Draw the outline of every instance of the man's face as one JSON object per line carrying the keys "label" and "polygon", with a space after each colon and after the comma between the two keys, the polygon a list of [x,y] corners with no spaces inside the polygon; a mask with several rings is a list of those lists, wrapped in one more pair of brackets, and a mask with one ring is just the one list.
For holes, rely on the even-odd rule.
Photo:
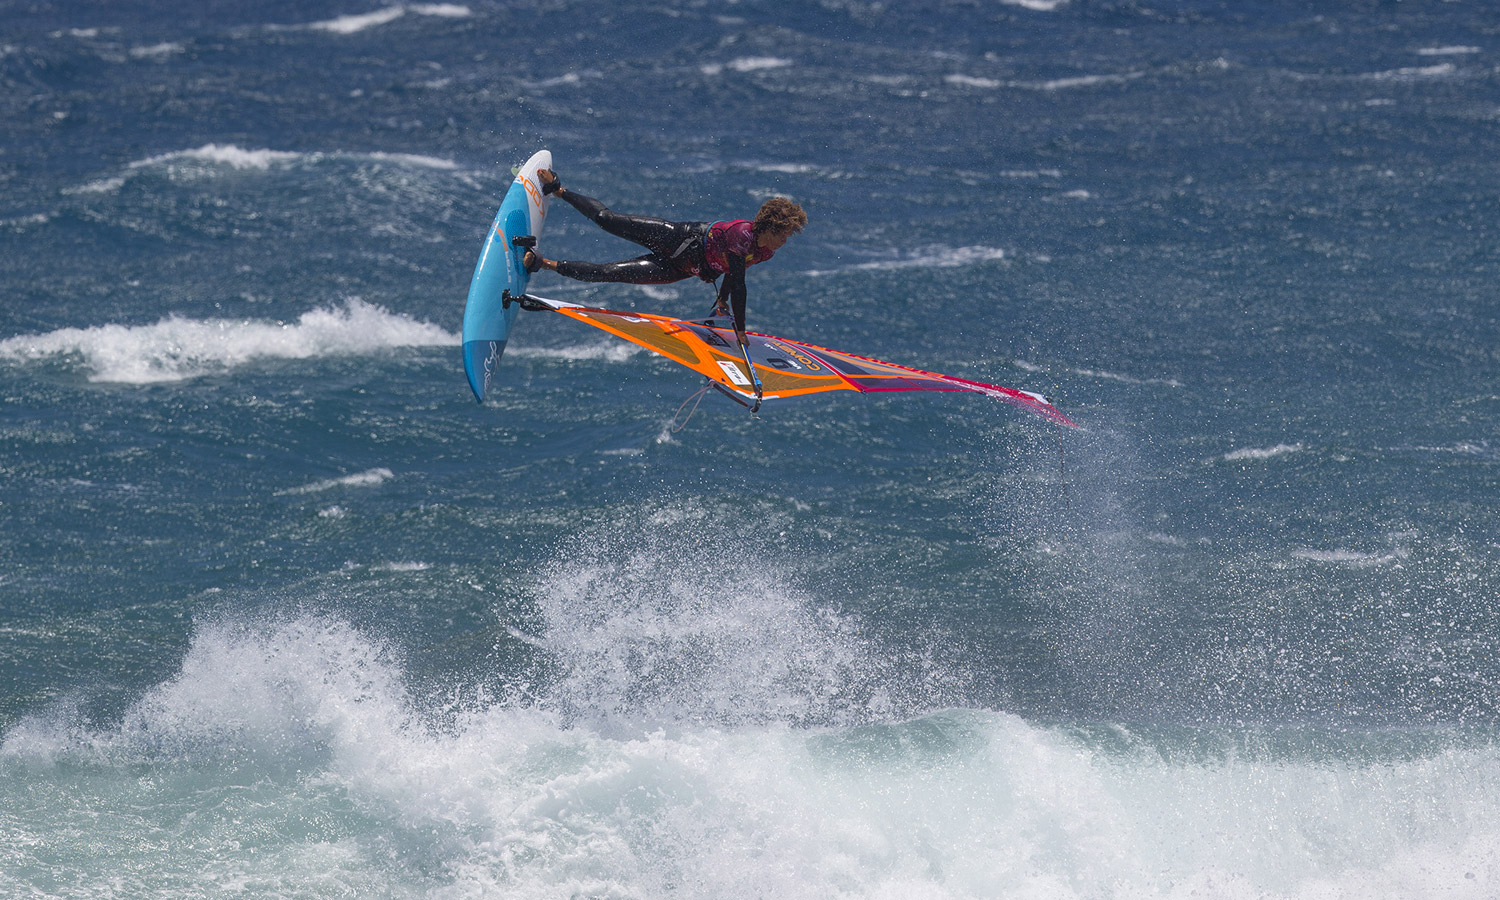
{"label": "man's face", "polygon": [[763,248],[768,249],[774,252],[780,249],[786,242],[791,233],[785,231],[768,231],[760,234],[757,241],[758,245]]}

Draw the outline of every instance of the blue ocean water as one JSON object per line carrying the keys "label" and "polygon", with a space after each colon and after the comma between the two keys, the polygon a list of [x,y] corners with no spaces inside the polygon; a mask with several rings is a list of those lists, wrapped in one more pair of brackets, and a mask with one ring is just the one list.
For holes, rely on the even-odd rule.
{"label": "blue ocean water", "polygon": [[[1037,898],[1493,897],[1500,893],[1500,302],[1500,11],[1479,2],[1344,3],[992,0],[976,3],[552,3],[6,3],[0,33],[0,897]],[[757,416],[712,396],[678,432],[673,416],[700,385],[691,374],[552,315],[524,313],[487,405],[472,402],[457,337],[473,262],[514,166],[545,146],[567,183],[622,210],[693,220],[745,216],[776,193],[803,203],[810,226],[750,277],[750,327],[909,365],[1039,391],[1085,427],[1068,433],[977,395],[840,396],[770,405]],[[712,302],[706,286],[585,286],[540,273],[534,291],[576,302],[697,316]],[[552,256],[606,260],[635,252],[556,204],[543,239]]]}

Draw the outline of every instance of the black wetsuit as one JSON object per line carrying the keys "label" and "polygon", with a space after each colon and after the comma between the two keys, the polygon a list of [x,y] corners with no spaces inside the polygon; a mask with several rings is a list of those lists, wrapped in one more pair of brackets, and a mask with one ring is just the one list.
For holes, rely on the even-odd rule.
{"label": "black wetsuit", "polygon": [[[697,276],[708,282],[716,281],[720,274],[709,265],[705,256],[705,240],[712,222],[678,222],[650,217],[621,214],[608,209],[600,201],[568,189],[556,194],[607,232],[645,247],[652,252],[635,258],[609,263],[596,263],[560,260],[555,264],[557,273],[566,277],[587,282],[612,282],[642,284],[666,284]],[[729,301],[737,331],[744,331],[746,298],[744,256],[729,256],[729,269],[718,295],[720,302]]]}

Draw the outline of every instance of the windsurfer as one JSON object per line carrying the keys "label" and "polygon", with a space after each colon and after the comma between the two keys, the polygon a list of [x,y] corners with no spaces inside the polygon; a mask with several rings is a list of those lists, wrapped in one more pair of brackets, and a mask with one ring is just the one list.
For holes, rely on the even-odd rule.
{"label": "windsurfer", "polygon": [[547,259],[530,249],[523,258],[528,271],[548,270],[579,281],[666,284],[695,276],[712,283],[724,278],[717,291],[715,314],[732,315],[739,344],[749,344],[745,332],[746,268],[768,259],[806,225],[807,217],[800,205],[782,196],[769,199],[761,206],[754,219],[716,222],[681,222],[614,212],[597,200],[564,188],[555,172],[544,168],[538,171],[543,193],[560,197],[607,232],[646,247],[648,254],[607,264]]}

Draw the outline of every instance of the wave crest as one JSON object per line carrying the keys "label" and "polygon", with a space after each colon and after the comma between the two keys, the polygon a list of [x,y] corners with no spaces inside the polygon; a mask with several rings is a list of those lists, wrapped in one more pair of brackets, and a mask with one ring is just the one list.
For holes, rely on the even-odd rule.
{"label": "wave crest", "polygon": [[340,308],[317,308],[304,313],[294,322],[217,319],[192,319],[174,315],[145,326],[108,325],[61,329],[45,334],[19,336],[0,341],[0,359],[31,361],[57,357],[81,357],[90,381],[141,384],[182,381],[210,375],[221,374],[257,360],[363,355],[399,347],[456,345],[460,338],[433,324],[417,321],[352,297]]}

